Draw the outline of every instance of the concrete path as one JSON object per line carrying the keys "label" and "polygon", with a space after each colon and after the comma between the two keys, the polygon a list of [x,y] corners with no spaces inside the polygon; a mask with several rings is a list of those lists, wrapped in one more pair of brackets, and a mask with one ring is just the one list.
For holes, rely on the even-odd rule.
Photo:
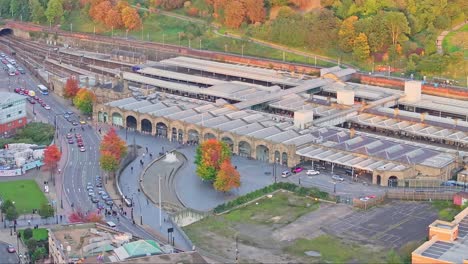
{"label": "concrete path", "polygon": [[468,20],[465,21],[453,27],[449,30],[446,30],[441,33],[437,38],[436,42],[437,46],[437,52],[438,54],[442,54],[444,53],[443,48],[443,41],[448,34],[452,31],[456,31],[457,30],[463,26],[468,23]]}

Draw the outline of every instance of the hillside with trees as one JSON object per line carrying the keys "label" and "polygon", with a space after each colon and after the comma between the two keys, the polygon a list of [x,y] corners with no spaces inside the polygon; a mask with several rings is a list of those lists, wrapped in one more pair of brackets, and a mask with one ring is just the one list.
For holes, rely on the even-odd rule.
{"label": "hillside with trees", "polygon": [[[251,38],[282,45],[300,50],[330,57],[341,62],[354,65],[365,71],[390,71],[398,76],[445,76],[462,81],[461,86],[466,80],[466,51],[459,39],[460,34],[444,41],[444,53],[437,53],[436,39],[441,32],[463,22],[468,12],[468,2],[464,0],[240,0],[234,1],[226,0],[80,0],[0,0],[0,12],[2,16],[51,26],[60,24],[61,29],[101,33],[113,32],[117,35],[121,32],[149,40],[166,41],[177,44],[185,42],[202,43],[209,49],[228,51],[240,50],[245,45],[246,51],[261,56],[272,52],[250,47],[248,42],[231,41],[230,43],[213,34],[213,28],[194,23],[188,22],[182,18],[177,22],[168,22],[177,18],[166,18],[157,10],[165,10],[203,20],[216,27],[221,32],[239,35],[245,40]],[[277,53],[271,57],[279,58]],[[447,43],[452,38],[454,43]]]}

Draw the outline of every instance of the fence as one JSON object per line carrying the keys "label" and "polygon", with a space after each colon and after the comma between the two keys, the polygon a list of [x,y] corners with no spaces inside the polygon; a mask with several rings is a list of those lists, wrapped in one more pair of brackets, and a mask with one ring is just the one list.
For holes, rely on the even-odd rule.
{"label": "fence", "polygon": [[353,198],[353,206],[358,208],[366,210],[374,206],[381,204],[385,201],[385,195],[381,195],[383,196],[378,196],[374,198],[369,199],[367,198],[362,199],[357,198]]}
{"label": "fence", "polygon": [[410,200],[416,201],[427,200],[452,200],[454,195],[457,192],[453,191],[448,191],[440,192],[436,191],[420,190],[416,190],[408,191],[396,189],[389,189],[386,193],[387,198],[391,199]]}

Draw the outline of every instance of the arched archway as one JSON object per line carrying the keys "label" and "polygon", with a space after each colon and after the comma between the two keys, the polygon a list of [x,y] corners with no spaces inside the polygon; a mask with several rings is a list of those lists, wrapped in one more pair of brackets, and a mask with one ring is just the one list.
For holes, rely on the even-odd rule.
{"label": "arched archway", "polygon": [[158,122],[156,125],[156,136],[164,137],[167,138],[168,128],[166,124],[162,122]]}
{"label": "arched archway", "polygon": [[281,155],[279,151],[275,151],[274,154],[274,162],[276,163],[280,163],[280,155]]}
{"label": "arched archway", "polygon": [[389,176],[388,183],[388,187],[397,187],[398,185],[398,178],[395,176],[391,176],[390,178]]}
{"label": "arched archway", "polygon": [[283,152],[282,155],[282,164],[286,166],[287,166],[288,162],[288,154],[285,152]]}
{"label": "arched archway", "polygon": [[131,115],[130,115],[126,117],[126,124],[127,128],[136,130],[137,126],[137,121],[135,117]]}
{"label": "arched archway", "polygon": [[377,180],[376,184],[379,185],[381,185],[381,176],[379,175],[377,175]]}
{"label": "arched archway", "polygon": [[216,139],[216,136],[214,134],[210,133],[206,133],[204,136],[204,139],[205,141],[211,139]]}
{"label": "arched archway", "polygon": [[268,162],[269,160],[269,151],[268,147],[267,147],[263,145],[258,145],[256,148],[256,159],[259,160]]}
{"label": "arched archway", "polygon": [[188,144],[198,144],[199,142],[199,134],[197,130],[191,129],[189,130],[188,131]]}
{"label": "arched archway", "polygon": [[115,125],[124,127],[123,126],[123,118],[121,114],[116,112],[112,114],[112,124]]}
{"label": "arched archway", "polygon": [[179,129],[178,132],[178,142],[181,143],[183,142],[183,139],[184,133],[182,129]]}
{"label": "arched archway", "polygon": [[150,120],[146,119],[142,119],[141,122],[141,130],[142,132],[151,134],[152,132],[152,124]]}
{"label": "arched archway", "polygon": [[229,137],[225,137],[227,136],[223,137],[222,137],[221,141],[227,144],[229,148],[231,151],[231,152],[233,151],[233,147],[234,143],[232,139]]}
{"label": "arched archway", "polygon": [[239,144],[239,156],[247,157],[251,157],[251,146],[248,142],[242,141],[240,141]]}

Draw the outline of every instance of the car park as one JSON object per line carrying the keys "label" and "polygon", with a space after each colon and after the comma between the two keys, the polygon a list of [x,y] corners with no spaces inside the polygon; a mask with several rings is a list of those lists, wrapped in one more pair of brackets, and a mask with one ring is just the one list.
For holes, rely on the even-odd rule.
{"label": "car park", "polygon": [[315,170],[307,170],[306,173],[306,175],[316,175],[320,174],[320,172]]}
{"label": "car park", "polygon": [[289,171],[283,171],[281,175],[281,177],[285,178],[291,176],[291,172]]}
{"label": "car park", "polygon": [[333,180],[338,181],[344,181],[344,178],[341,176],[337,175],[333,175],[332,178]]}
{"label": "car park", "polygon": [[296,174],[297,173],[299,173],[303,171],[305,169],[302,167],[298,166],[293,168],[292,169],[291,171]]}

